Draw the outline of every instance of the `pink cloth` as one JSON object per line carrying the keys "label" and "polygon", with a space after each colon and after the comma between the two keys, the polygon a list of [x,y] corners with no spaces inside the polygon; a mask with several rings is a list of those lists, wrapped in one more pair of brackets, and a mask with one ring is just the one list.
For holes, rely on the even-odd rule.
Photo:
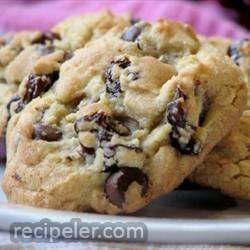
{"label": "pink cloth", "polygon": [[109,9],[116,13],[123,13],[127,11],[133,12],[134,16],[148,20],[154,20],[162,17],[182,21],[193,25],[197,32],[206,35],[213,36],[211,35],[223,36],[233,38],[242,38],[249,37],[249,31],[236,24],[228,18],[228,13],[217,4],[217,1],[210,0],[199,2],[194,2],[178,0],[115,0],[111,1],[101,0],[39,0],[0,0],[0,7],[1,12],[0,17],[0,25],[5,30],[38,29],[47,30],[57,22],[68,16],[81,13],[92,12],[104,9]]}

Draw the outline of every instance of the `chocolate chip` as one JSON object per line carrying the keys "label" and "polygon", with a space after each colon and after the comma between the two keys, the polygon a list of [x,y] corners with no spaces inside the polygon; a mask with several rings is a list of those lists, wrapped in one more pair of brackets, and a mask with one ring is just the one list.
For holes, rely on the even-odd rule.
{"label": "chocolate chip", "polygon": [[19,100],[16,108],[14,111],[16,112],[14,113],[19,113],[20,112],[24,109],[25,105],[21,99],[20,102]]}
{"label": "chocolate chip", "polygon": [[119,80],[115,80],[117,81],[112,81],[106,82],[106,91],[107,93],[112,95],[112,96],[116,97],[120,96],[118,95],[123,92],[121,89],[121,85]]}
{"label": "chocolate chip", "polygon": [[168,122],[172,125],[172,130],[169,136],[170,140],[172,146],[177,149],[180,153],[185,154],[194,154],[194,155],[198,154],[201,150],[201,145],[199,141],[194,138],[195,130],[196,132],[196,127],[192,125],[187,121],[185,116],[186,116],[184,108],[183,108],[186,97],[184,93],[178,88],[175,94],[173,101],[168,104],[167,111],[167,118]]}
{"label": "chocolate chip", "polygon": [[106,179],[104,191],[106,194],[108,200],[113,204],[120,208],[122,208],[123,204],[125,201],[125,194],[129,187],[133,182],[137,182],[138,184],[142,186],[142,190],[141,195],[144,196],[148,190],[148,179],[145,173],[143,173],[141,169],[136,168],[126,167],[121,167],[117,172],[113,173]]}
{"label": "chocolate chip", "polygon": [[19,182],[23,181],[22,180],[20,176],[16,173],[14,173],[11,177],[15,180]]}
{"label": "chocolate chip", "polygon": [[239,60],[243,55],[242,49],[244,45],[244,43],[249,42],[250,40],[248,39],[241,39],[243,40],[236,41],[231,44],[228,48],[228,51],[227,52],[229,56],[235,63],[235,64],[239,66]]}
{"label": "chocolate chip", "polygon": [[[74,125],[75,130],[77,134],[82,131],[88,131],[92,133],[96,134],[96,137],[99,141],[99,146],[104,149],[104,157],[108,158],[111,152],[112,155],[112,149],[108,148],[106,144],[111,141],[112,138],[114,134],[117,134],[121,136],[129,136],[131,133],[129,128],[124,125],[119,121],[114,119],[110,116],[106,114],[103,112],[97,112],[90,115],[87,115],[77,120],[76,121]],[[95,153],[95,149],[83,148],[84,152],[83,151],[83,155],[81,151],[81,155],[83,156],[86,154],[84,153],[93,155]]]}
{"label": "chocolate chip", "polygon": [[94,114],[84,116],[83,119],[80,119],[76,121],[75,125],[75,129],[77,133],[80,131],[79,128],[85,122],[94,122],[106,131],[119,134],[121,136],[126,136],[130,135],[130,130],[119,121],[116,120],[111,117],[112,116],[107,115],[103,112],[95,112],[97,113],[92,113]]}
{"label": "chocolate chip", "polygon": [[118,97],[123,91],[121,90],[121,86],[119,78],[114,78],[113,73],[113,67],[116,65],[122,69],[124,69],[130,66],[131,63],[128,58],[124,57],[116,60],[112,61],[106,70],[104,75],[106,83],[106,92],[116,97]]}
{"label": "chocolate chip", "polygon": [[8,35],[1,37],[0,38],[0,47],[10,44],[13,38],[13,34],[8,34]]}
{"label": "chocolate chip", "polygon": [[39,49],[42,56],[43,54],[43,56],[51,54],[55,52],[55,47],[53,46],[43,46],[42,44],[40,48],[39,46]]}
{"label": "chocolate chip", "polygon": [[19,95],[14,95],[14,97],[13,95],[9,101],[6,106],[8,111],[9,115],[12,115],[10,113],[11,105],[16,102],[19,101],[21,100],[19,99],[21,99]]}
{"label": "chocolate chip", "polygon": [[41,36],[35,40],[34,39],[33,44],[37,43],[42,44],[46,44],[46,42],[53,42],[55,40],[61,40],[61,38],[59,34],[52,32],[48,32],[41,34]]}
{"label": "chocolate chip", "polygon": [[130,21],[131,24],[133,25],[141,21],[139,18],[132,18]]}
{"label": "chocolate chip", "polygon": [[125,41],[131,42],[135,42],[138,37],[141,33],[141,29],[138,27],[134,25],[132,26],[131,26],[125,30],[126,31],[122,34],[121,39]]}
{"label": "chocolate chip", "polygon": [[49,90],[49,89],[58,78],[58,72],[55,72],[49,75],[40,75],[30,74],[28,77],[28,79],[26,85],[26,92],[23,98],[23,103],[26,104],[28,103],[33,99],[39,96]]}
{"label": "chocolate chip", "polygon": [[74,53],[70,51],[66,51],[64,54],[63,59],[61,62],[62,63],[71,59],[74,55]]}
{"label": "chocolate chip", "polygon": [[119,147],[123,147],[130,150],[133,150],[138,153],[142,152],[142,149],[136,146],[130,146],[122,144],[115,144],[109,147],[112,149],[114,149]]}
{"label": "chocolate chip", "polygon": [[182,91],[178,88],[175,94],[173,101],[168,104],[168,107],[167,118],[170,124],[176,126],[184,128],[186,122],[185,119],[185,112],[182,106],[183,103],[186,98],[186,97]]}
{"label": "chocolate chip", "polygon": [[95,155],[95,148],[91,148],[84,146],[81,144],[82,152],[81,151],[82,156],[85,156],[86,154],[91,155]]}
{"label": "chocolate chip", "polygon": [[62,137],[62,132],[59,130],[60,129],[51,125],[47,125],[40,123],[38,123],[33,125],[33,134],[32,138],[36,140],[44,140],[49,142],[56,141],[60,140]]}
{"label": "chocolate chip", "polygon": [[178,150],[181,154],[185,154],[188,155],[192,154],[196,155],[200,153],[201,149],[201,147],[200,143],[193,138],[191,137],[187,143],[181,143],[180,140],[180,135],[178,131],[172,131],[170,134],[170,138],[171,144],[174,148],[178,149]]}
{"label": "chocolate chip", "polygon": [[[121,147],[122,148],[126,148],[127,150],[131,150],[136,152],[137,153],[142,153],[142,149],[136,146],[130,146],[122,144],[118,144],[110,145],[105,144],[103,148],[104,154],[104,172],[114,172],[117,167],[118,162],[115,159],[114,161],[114,157],[116,153],[117,148]],[[113,162],[112,160],[113,158]]]}

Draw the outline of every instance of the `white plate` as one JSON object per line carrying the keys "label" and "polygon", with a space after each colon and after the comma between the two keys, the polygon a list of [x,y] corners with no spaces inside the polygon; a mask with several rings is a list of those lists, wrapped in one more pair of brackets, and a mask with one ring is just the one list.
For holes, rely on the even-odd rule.
{"label": "white plate", "polygon": [[[68,222],[73,218],[78,218],[85,222],[144,222],[148,230],[148,241],[160,243],[204,243],[245,244],[250,243],[250,202],[236,201],[226,197],[216,192],[207,190],[197,191],[176,191],[171,194],[157,200],[141,211],[129,216],[114,216],[89,213],[82,213],[66,212],[11,205],[7,204],[5,196],[0,188],[0,229],[8,231],[12,223],[17,222],[37,222],[45,218],[52,220],[50,221],[62,223]],[[0,179],[3,174],[3,167],[0,167]]]}

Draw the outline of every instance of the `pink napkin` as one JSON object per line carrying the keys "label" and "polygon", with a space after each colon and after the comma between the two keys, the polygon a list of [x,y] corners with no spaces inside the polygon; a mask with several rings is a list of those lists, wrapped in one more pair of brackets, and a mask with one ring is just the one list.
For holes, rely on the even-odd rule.
{"label": "pink napkin", "polygon": [[131,12],[137,17],[149,20],[154,20],[162,17],[182,21],[190,24],[194,26],[197,32],[206,35],[212,35],[223,36],[233,38],[240,38],[249,37],[249,32],[229,19],[230,12],[226,11],[214,0],[199,1],[167,0],[115,0],[111,1],[101,0],[46,0],[42,1],[30,0],[0,0],[0,7],[1,12],[0,19],[0,24],[6,30],[33,29],[40,28],[38,29],[47,30],[57,22],[66,17],[77,14],[97,11],[103,9],[109,9],[117,13],[123,13],[127,11]]}

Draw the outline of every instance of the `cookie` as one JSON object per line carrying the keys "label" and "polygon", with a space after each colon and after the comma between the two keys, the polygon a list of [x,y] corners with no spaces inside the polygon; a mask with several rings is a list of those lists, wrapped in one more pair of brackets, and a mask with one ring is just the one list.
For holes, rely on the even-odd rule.
{"label": "cookie", "polygon": [[232,131],[223,141],[218,144],[205,160],[191,176],[190,180],[198,184],[220,190],[222,192],[234,198],[250,199],[250,126],[250,111],[245,111],[240,120],[239,126]]}
{"label": "cookie", "polygon": [[109,11],[100,11],[102,12],[81,15],[68,18],[52,28],[52,32],[60,35],[61,39],[60,41],[56,41],[56,46],[65,49],[63,50],[68,50],[73,51],[77,49],[82,48],[90,41],[96,39],[100,37],[111,29],[115,27],[119,28],[120,27],[125,27],[130,25],[134,21],[129,15],[125,15],[121,16],[115,15]]}
{"label": "cookie", "polygon": [[[245,108],[246,110],[241,118],[239,126],[235,129],[212,151],[204,162],[190,177],[191,181],[204,186],[215,188],[232,197],[244,199],[250,199],[250,188],[248,176],[250,175],[250,110],[250,99],[248,94],[248,104]],[[233,42],[229,40],[215,38],[208,41],[210,43],[218,48],[230,57],[242,71],[246,81],[249,88],[250,84],[250,41],[246,39]]]}
{"label": "cookie", "polygon": [[9,63],[24,49],[28,46],[39,40],[42,35],[42,33],[37,31],[21,31],[23,32],[15,33],[9,33],[5,35],[0,38],[0,79],[5,79],[5,70]]}
{"label": "cookie", "polygon": [[[53,36],[57,38],[55,34],[49,33],[44,34],[40,32],[32,31],[29,32],[22,32],[10,35],[7,34],[8,40],[4,39],[5,41],[0,49],[0,77],[2,82],[0,86],[1,90],[0,103],[0,108],[2,111],[0,117],[0,133],[1,137],[4,134],[5,126],[3,121],[6,113],[7,113],[7,107],[9,102],[18,90],[18,86],[26,75],[26,73],[31,72],[33,65],[36,61],[39,58],[45,53],[49,53],[45,51],[45,42],[47,46],[51,46]],[[8,88],[8,93],[5,92]]]}
{"label": "cookie", "polygon": [[[199,37],[202,43],[209,43],[214,46],[222,52],[229,56],[233,61],[241,70],[244,76],[245,80],[248,84],[249,87],[250,85],[250,39],[245,39],[233,41],[229,39],[219,38],[209,38],[201,37],[202,36]],[[247,108],[245,109],[250,109],[250,96],[249,94]]]}
{"label": "cookie", "polygon": [[[157,197],[173,190],[201,163],[210,151],[231,128],[234,123],[239,119],[246,101],[246,87],[239,69],[232,61],[210,45],[201,46],[195,34],[189,26],[174,22],[161,20],[153,24],[138,22],[120,32],[111,32],[89,43],[87,47],[75,51],[74,56],[60,66],[58,78],[47,93],[30,101],[24,108],[22,112],[14,115],[10,120],[7,132],[7,167],[3,181],[3,188],[10,202],[48,208],[81,211],[93,210],[97,212],[113,214],[134,212],[148,204]],[[34,91],[24,93],[32,96]]]}
{"label": "cookie", "polygon": [[[86,15],[67,19],[53,28],[51,32],[44,33],[38,32],[21,32],[9,38],[9,42],[2,43],[2,47],[0,51],[0,57],[5,54],[4,58],[9,58],[4,61],[3,65],[2,76],[7,85],[11,85],[15,84],[17,86],[10,96],[5,96],[4,99],[0,99],[0,108],[2,111],[0,114],[0,137],[3,137],[7,126],[8,119],[13,113],[21,111],[23,106],[34,98],[41,94],[49,88],[56,79],[56,75],[61,64],[72,57],[74,50],[80,47],[84,47],[88,42],[104,34],[114,27],[123,28],[129,25],[130,21],[129,17],[118,17],[107,11],[104,11],[99,13]],[[25,91],[37,87],[36,93],[31,97],[25,97]],[[15,102],[18,102],[19,107],[12,107]],[[38,83],[39,86],[34,86],[34,82]],[[11,52],[11,56],[7,57]],[[12,87],[6,87],[12,89]]]}

